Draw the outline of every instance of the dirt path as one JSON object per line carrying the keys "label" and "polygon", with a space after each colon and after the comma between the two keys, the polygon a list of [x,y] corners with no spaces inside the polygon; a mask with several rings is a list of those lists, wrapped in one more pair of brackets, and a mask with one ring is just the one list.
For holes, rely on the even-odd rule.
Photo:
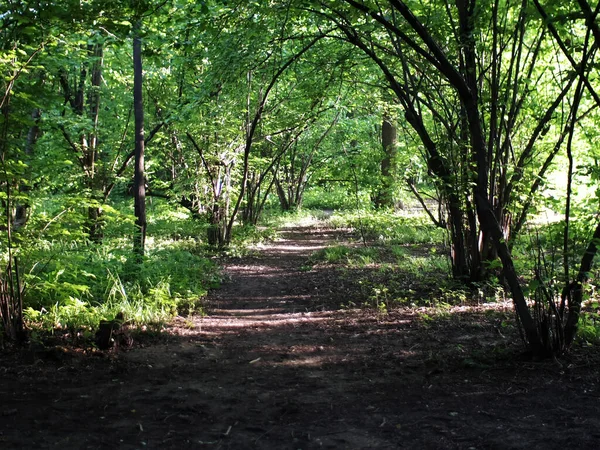
{"label": "dirt path", "polygon": [[292,229],[283,233],[281,240],[260,249],[257,256],[228,261],[225,269],[230,281],[209,297],[209,316],[189,320],[181,319],[173,326],[171,335],[157,343],[98,358],[66,352],[26,363],[5,357],[0,362],[0,448],[178,449],[183,448],[237,449],[390,448],[470,448],[525,449],[600,448],[600,393],[598,389],[597,358],[586,362],[581,355],[574,361],[532,363],[514,360],[514,353],[490,357],[498,348],[511,348],[506,341],[515,338],[500,335],[484,313],[457,310],[452,318],[425,323],[410,309],[396,309],[384,317],[374,312],[345,310],[338,307],[352,298],[352,286],[333,268],[304,268],[309,253],[345,236],[326,230]]}

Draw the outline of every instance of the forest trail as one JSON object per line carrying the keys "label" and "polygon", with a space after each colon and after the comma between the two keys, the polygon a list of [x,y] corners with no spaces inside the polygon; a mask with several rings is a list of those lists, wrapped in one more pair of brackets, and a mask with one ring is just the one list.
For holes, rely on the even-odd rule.
{"label": "forest trail", "polygon": [[261,449],[466,448],[596,448],[600,438],[598,375],[596,369],[572,367],[551,362],[533,363],[503,359],[480,362],[473,356],[495,348],[481,343],[501,339],[490,325],[474,322],[472,317],[450,323],[425,323],[412,308],[396,308],[385,316],[374,311],[340,308],[352,298],[352,287],[335,267],[307,267],[307,258],[313,251],[349,237],[342,231],[303,228],[282,230],[281,239],[257,249],[254,255],[225,262],[226,283],[208,296],[208,316],[177,320],[166,337],[98,358],[69,352],[25,364],[4,360],[0,375],[0,448],[123,449],[157,448]]}

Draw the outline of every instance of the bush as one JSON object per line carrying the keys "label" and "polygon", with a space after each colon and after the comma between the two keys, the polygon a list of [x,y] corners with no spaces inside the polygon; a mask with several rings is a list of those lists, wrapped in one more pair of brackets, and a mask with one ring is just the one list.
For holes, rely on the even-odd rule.
{"label": "bush", "polygon": [[219,273],[214,263],[208,258],[180,249],[150,251],[143,264],[138,265],[124,258],[122,249],[99,251],[79,251],[63,254],[44,265],[38,272],[27,275],[28,288],[25,295],[26,319],[47,330],[55,328],[95,328],[100,320],[110,320],[121,311],[130,322],[137,325],[152,324],[166,321],[182,308],[187,311],[197,309],[196,303],[206,295],[208,289],[219,284]]}
{"label": "bush", "polygon": [[365,237],[371,240],[377,240],[399,244],[439,244],[443,243],[445,235],[445,230],[434,226],[428,219],[420,216],[409,217],[390,212],[379,212],[359,211],[355,212],[335,213],[329,220],[330,224],[335,227],[342,228],[350,227],[358,231],[362,229]]}
{"label": "bush", "polygon": [[[163,323],[179,312],[202,311],[201,301],[209,289],[219,284],[220,276],[218,268],[205,252],[203,243],[198,236],[206,225],[189,219],[184,212],[161,211],[157,206],[155,213],[159,215],[150,222],[146,256],[142,264],[136,263],[131,250],[132,224],[114,219],[120,214],[110,207],[102,244],[92,244],[76,233],[44,233],[47,239],[36,238],[19,249],[22,266],[26,269],[23,278],[26,288],[24,294],[25,317],[29,325],[50,332],[56,329],[83,330],[91,331],[96,328],[101,320],[112,320],[119,313],[123,314],[128,323],[139,326]],[[69,230],[70,225],[66,224],[64,230]],[[61,231],[57,224],[56,231]]]}
{"label": "bush", "polygon": [[[306,191],[303,202],[302,207],[308,209],[316,209],[349,210],[357,207],[356,202],[356,195],[353,190],[348,186],[337,186],[326,188],[316,186]],[[371,201],[369,191],[360,191],[358,194],[358,205],[360,208],[367,209],[371,208]]]}

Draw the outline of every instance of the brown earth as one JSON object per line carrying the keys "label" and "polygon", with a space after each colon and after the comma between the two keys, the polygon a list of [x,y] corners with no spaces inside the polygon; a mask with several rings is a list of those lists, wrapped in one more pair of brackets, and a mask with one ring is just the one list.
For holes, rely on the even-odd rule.
{"label": "brown earth", "polygon": [[326,265],[306,268],[309,253],[345,236],[343,232],[321,229],[288,229],[277,242],[258,249],[257,255],[225,261],[226,284],[209,296],[207,317],[178,318],[160,340],[138,339],[131,349],[107,352],[86,352],[61,348],[40,352],[8,353],[0,357],[0,448],[125,449],[157,448],[257,449],[376,448],[444,449],[527,449],[600,448],[600,400],[597,348],[583,346],[562,360],[533,362],[522,357],[515,330],[498,325],[511,313],[507,304],[453,307],[441,314],[436,309],[396,308],[385,314],[370,310],[354,310],[339,308],[353,299],[352,274]]}

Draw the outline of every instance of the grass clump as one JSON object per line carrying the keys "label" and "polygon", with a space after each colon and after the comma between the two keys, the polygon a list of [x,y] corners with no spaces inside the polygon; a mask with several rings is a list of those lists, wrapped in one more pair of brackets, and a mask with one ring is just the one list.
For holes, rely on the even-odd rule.
{"label": "grass clump", "polygon": [[369,240],[401,245],[414,244],[443,244],[445,237],[445,230],[434,226],[426,217],[418,215],[402,215],[392,212],[384,212],[357,211],[353,212],[336,212],[329,220],[330,225],[337,228],[352,228],[356,231],[362,233]]}
{"label": "grass clump", "polygon": [[405,216],[386,212],[377,214],[335,213],[328,221],[335,227],[362,227],[368,238],[366,246],[355,243],[348,245],[335,245],[313,252],[308,262],[309,268],[320,264],[335,265],[351,291],[350,300],[346,300],[345,306],[353,307],[357,306],[372,307],[383,313],[396,306],[421,307],[434,307],[504,300],[503,289],[492,282],[482,285],[467,287],[452,279],[449,255],[444,243],[444,231],[429,224],[426,218]]}
{"label": "grass clump", "polygon": [[[56,329],[77,329],[90,330],[95,329],[101,320],[109,320],[120,312],[135,326],[163,324],[179,312],[201,311],[201,300],[210,288],[219,284],[219,273],[217,267],[210,259],[186,250],[177,249],[171,250],[165,249],[151,250],[141,265],[124,258],[123,249],[105,247],[100,250],[76,251],[62,254],[50,260],[39,270],[30,272],[26,277],[25,316],[30,325],[51,332]],[[37,253],[41,262],[50,256]]]}
{"label": "grass clump", "polygon": [[[27,246],[24,242],[17,248],[24,288],[24,315],[28,328],[38,335],[59,333],[88,338],[102,321],[112,320],[120,314],[131,327],[159,328],[177,314],[202,313],[202,300],[210,289],[217,286],[220,281],[219,269],[210,256],[203,241],[205,225],[191,218],[184,212],[155,209],[149,225],[146,254],[141,264],[132,254],[132,226],[126,214],[119,220],[117,209],[110,208],[106,216],[102,242],[89,242],[81,236],[81,221],[68,221],[53,229],[47,226]],[[32,222],[22,234],[33,233],[36,223]],[[127,225],[129,235],[124,229]]]}
{"label": "grass clump", "polygon": [[239,258],[245,256],[254,254],[256,250],[254,246],[275,240],[279,234],[276,228],[268,226],[244,225],[234,227],[232,235],[232,239],[227,245],[220,248],[213,247],[208,249],[213,255],[225,255],[229,257]]}

